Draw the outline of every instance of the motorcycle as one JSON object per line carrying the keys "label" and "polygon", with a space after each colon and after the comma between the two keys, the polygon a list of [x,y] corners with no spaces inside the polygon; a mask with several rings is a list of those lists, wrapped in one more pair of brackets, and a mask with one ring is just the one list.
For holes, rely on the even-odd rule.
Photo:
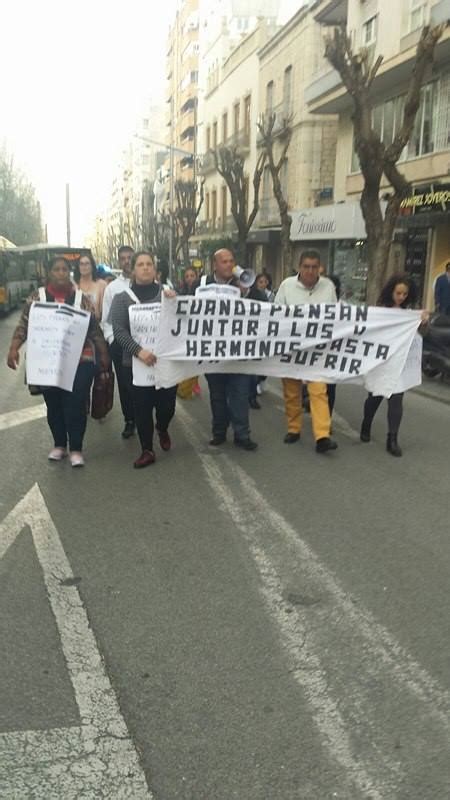
{"label": "motorcycle", "polygon": [[423,336],[422,370],[425,376],[429,378],[434,378],[440,375],[441,380],[450,379],[450,316],[437,313],[430,318],[426,331]]}

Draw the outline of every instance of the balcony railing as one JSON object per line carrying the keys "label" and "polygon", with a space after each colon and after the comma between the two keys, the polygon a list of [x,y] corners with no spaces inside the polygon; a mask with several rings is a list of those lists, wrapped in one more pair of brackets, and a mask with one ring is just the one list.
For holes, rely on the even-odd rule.
{"label": "balcony railing", "polygon": [[304,97],[306,103],[311,103],[340,86],[342,82],[340,75],[335,69],[329,67],[315,77],[315,79],[305,88]]}
{"label": "balcony railing", "polygon": [[[286,125],[288,121],[292,120],[293,114],[293,109],[292,102],[284,101],[277,105],[266,109],[264,115],[266,119],[272,114],[276,115],[272,131],[272,135],[276,137],[280,135],[286,128]],[[257,145],[260,146],[262,142],[262,136],[258,131],[257,140]]]}
{"label": "balcony railing", "polygon": [[202,156],[201,161],[199,166],[199,170],[201,174],[205,175],[216,171],[216,169],[213,151],[210,150]]}
{"label": "balcony railing", "polygon": [[203,220],[198,221],[196,225],[196,235],[207,235],[225,233],[231,233],[236,230],[236,225],[232,215],[228,215],[224,218],[219,216],[215,219]]}

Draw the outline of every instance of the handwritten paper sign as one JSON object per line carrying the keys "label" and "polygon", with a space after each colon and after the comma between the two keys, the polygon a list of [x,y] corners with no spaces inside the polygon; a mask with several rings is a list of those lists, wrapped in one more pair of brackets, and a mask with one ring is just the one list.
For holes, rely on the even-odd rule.
{"label": "handwritten paper sign", "polygon": [[[138,303],[129,307],[130,332],[133,339],[144,349],[154,352],[158,333],[161,308],[161,303],[156,303],[144,304]],[[132,360],[133,378],[133,384],[137,386],[155,386],[155,367],[148,366],[135,356]]]}
{"label": "handwritten paper sign", "polygon": [[91,316],[89,312],[64,304],[34,302],[30,309],[28,328],[27,347],[26,379],[28,384],[49,387],[56,387],[71,392],[75,376],[85,341]]}

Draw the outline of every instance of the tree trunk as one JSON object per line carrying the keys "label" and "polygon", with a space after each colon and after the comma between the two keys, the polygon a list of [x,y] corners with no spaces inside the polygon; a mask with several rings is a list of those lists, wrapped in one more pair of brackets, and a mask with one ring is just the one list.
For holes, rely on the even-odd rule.
{"label": "tree trunk", "polygon": [[189,251],[189,239],[184,238],[182,242],[182,252],[183,256],[184,268],[186,269],[190,262]]}

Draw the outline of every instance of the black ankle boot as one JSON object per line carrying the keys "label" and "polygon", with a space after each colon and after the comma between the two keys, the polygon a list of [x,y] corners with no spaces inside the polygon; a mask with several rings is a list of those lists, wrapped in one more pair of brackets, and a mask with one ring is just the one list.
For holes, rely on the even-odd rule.
{"label": "black ankle boot", "polygon": [[402,457],[402,451],[397,441],[397,434],[388,434],[387,437],[386,450],[392,455],[396,457]]}
{"label": "black ankle boot", "polygon": [[364,418],[362,422],[360,434],[360,440],[366,443],[370,442],[371,438],[371,422]]}

